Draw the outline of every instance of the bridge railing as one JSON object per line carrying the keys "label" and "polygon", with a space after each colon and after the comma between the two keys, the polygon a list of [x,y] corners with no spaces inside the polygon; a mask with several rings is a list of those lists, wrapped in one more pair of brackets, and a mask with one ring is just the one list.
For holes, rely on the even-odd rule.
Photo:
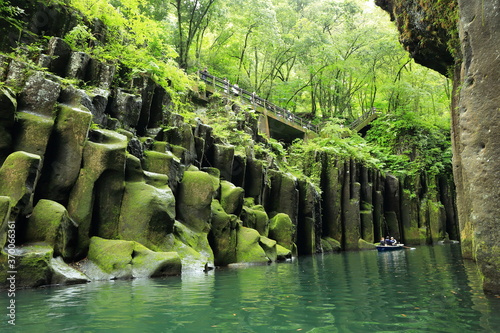
{"label": "bridge railing", "polygon": [[358,126],[371,117],[372,117],[381,113],[375,109],[371,109],[371,110],[363,114],[358,118],[352,122],[349,126],[350,129],[353,130]]}
{"label": "bridge railing", "polygon": [[304,119],[294,114],[289,111],[274,104],[256,95],[255,92],[252,93],[235,85],[229,83],[226,79],[222,79],[200,70],[198,73],[199,78],[206,83],[212,86],[217,90],[222,91],[226,94],[231,94],[237,96],[251,104],[265,108],[267,112],[271,113],[277,117],[282,119],[286,122],[290,122],[303,128],[318,133],[319,131],[319,127]]}

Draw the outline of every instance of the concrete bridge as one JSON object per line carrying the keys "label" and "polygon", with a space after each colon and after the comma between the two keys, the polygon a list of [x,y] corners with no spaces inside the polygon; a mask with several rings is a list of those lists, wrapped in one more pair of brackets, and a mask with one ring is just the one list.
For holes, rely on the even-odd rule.
{"label": "concrete bridge", "polygon": [[379,117],[382,113],[377,111],[375,108],[371,110],[370,111],[363,114],[349,125],[349,128],[353,131],[358,132],[362,135],[366,134],[366,132],[369,128],[372,121]]}
{"label": "concrete bridge", "polygon": [[233,99],[239,99],[242,103],[251,105],[253,109],[259,113],[259,128],[260,132],[265,134],[269,137],[289,143],[298,138],[306,140],[317,135],[319,128],[310,122],[294,114],[289,111],[261,98],[254,93],[251,93],[235,85],[231,84],[226,80],[216,77],[205,72],[199,72],[199,77],[206,85],[206,90],[208,94],[212,94],[216,92],[223,94]]}

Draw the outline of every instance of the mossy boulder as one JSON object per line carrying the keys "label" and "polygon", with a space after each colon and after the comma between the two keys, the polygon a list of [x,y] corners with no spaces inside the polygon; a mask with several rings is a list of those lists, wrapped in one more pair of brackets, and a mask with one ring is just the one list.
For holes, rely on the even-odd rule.
{"label": "mossy boulder", "polygon": [[172,190],[175,191],[179,181],[181,181],[183,169],[180,161],[172,152],[163,150],[165,152],[149,151],[144,151],[144,158],[142,162],[142,166],[144,170],[151,172],[167,175],[170,179],[169,183]]}
{"label": "mossy boulder", "polygon": [[376,249],[376,245],[361,238],[358,241],[358,246],[359,250],[371,250]]}
{"label": "mossy boulder", "polygon": [[278,256],[277,253],[277,242],[264,236],[261,236],[259,240],[259,244],[264,251],[265,251],[266,255],[269,260],[274,262],[277,261]]}
{"label": "mossy boulder", "polygon": [[218,266],[224,266],[236,262],[236,255],[237,233],[238,221],[236,216],[231,214],[227,214],[220,204],[218,200],[213,200],[211,207],[212,212],[211,227],[208,237],[210,245],[214,254],[214,264]]}
{"label": "mossy boulder", "polygon": [[10,197],[12,207],[14,216],[10,217],[13,218],[19,213],[27,214],[31,212],[32,208],[34,190],[36,186],[39,177],[41,162],[40,156],[20,151],[9,155],[0,169],[0,196],[6,196]]}
{"label": "mossy boulder", "polygon": [[240,187],[237,187],[233,184],[225,180],[221,180],[221,204],[225,211],[229,214],[234,214],[238,216],[240,215],[242,209],[244,196],[244,189]]}
{"label": "mossy boulder", "polygon": [[120,171],[124,169],[126,157],[126,152],[128,143],[128,139],[126,136],[114,131],[102,129],[93,129],[88,134],[88,140],[85,145],[83,153],[83,168],[91,170],[95,173],[96,178],[103,172],[106,170],[111,170]]}
{"label": "mossy boulder", "polygon": [[214,266],[214,255],[208,240],[208,233],[206,232],[195,230],[188,226],[176,221],[174,225],[174,233],[169,238],[167,242],[163,245],[162,250],[169,251],[174,251],[178,253],[181,259],[183,270],[192,270],[199,271]]}
{"label": "mossy boulder", "polygon": [[[15,286],[17,289],[24,288],[31,288],[51,284],[52,269],[50,263],[53,256],[53,251],[52,247],[46,244],[41,243],[39,244],[25,244],[21,247],[7,250],[9,254],[15,256],[15,271],[17,272],[15,275]],[[10,282],[6,279],[12,275],[7,272],[12,270],[8,261],[13,257],[8,258],[7,253],[2,252],[0,255],[0,280],[2,285],[5,286]]]}
{"label": "mossy boulder", "polygon": [[[89,242],[89,236],[94,213],[95,194],[100,185],[105,183],[106,174],[101,178],[102,175],[106,172],[114,178],[121,178],[123,182],[125,175],[125,169],[127,142],[127,137],[110,130],[93,130],[89,132],[89,140],[86,142],[83,153],[83,166],[80,170],[77,180],[70,193],[67,209],[70,215],[79,226],[79,233],[77,251],[77,255],[83,255],[87,250]],[[116,208],[116,201],[114,207]]]}
{"label": "mossy boulder", "polygon": [[244,205],[241,215],[241,219],[243,223],[243,226],[247,227],[252,228],[258,231],[260,235],[267,237],[269,234],[269,219],[267,213],[262,205],[253,205],[249,207]]}
{"label": "mossy boulder", "polygon": [[43,242],[53,247],[55,255],[61,255],[67,259],[71,258],[73,254],[73,244],[76,239],[77,233],[77,226],[69,216],[65,207],[54,201],[42,199],[38,202],[29,218],[26,233],[26,240],[31,243],[39,242]]}
{"label": "mossy boulder", "polygon": [[[293,251],[285,248],[282,246],[278,244],[276,244],[276,249],[277,261],[283,261],[292,259],[293,255]],[[295,253],[297,252],[296,249],[294,249]]]}
{"label": "mossy boulder", "polygon": [[14,139],[14,150],[17,151],[27,151],[26,152],[42,156],[45,154],[51,133],[54,126],[54,119],[43,115],[40,115],[27,112],[18,112],[16,125],[14,127],[15,136]]}
{"label": "mossy boulder", "polygon": [[181,271],[181,263],[178,254],[174,252],[155,252],[134,241],[114,240],[108,240],[97,237],[91,237],[88,255],[87,259],[97,266],[104,274],[97,274],[91,265],[84,266],[83,270],[89,277],[100,279],[104,276],[110,279],[124,279],[140,277],[150,277],[174,275],[179,275]]}
{"label": "mossy boulder", "polygon": [[205,172],[199,171],[185,171],[182,181],[179,185],[177,197],[177,216],[180,221],[192,228],[199,231],[208,232],[209,228],[209,223],[211,215],[211,208],[212,200],[215,196],[219,187],[219,179]]}
{"label": "mossy boulder", "polygon": [[237,233],[237,244],[236,255],[238,263],[265,263],[270,261],[265,251],[260,245],[260,241],[261,237],[259,233],[254,229],[243,227],[239,227]]}
{"label": "mossy boulder", "polygon": [[64,105],[59,105],[57,109],[57,117],[51,139],[50,152],[46,155],[47,163],[50,163],[50,169],[42,175],[41,182],[43,186],[41,190],[44,194],[44,197],[61,202],[67,199],[71,188],[77,179],[81,164],[84,145],[92,118],[92,114],[83,107],[71,107]]}
{"label": "mossy boulder", "polygon": [[330,237],[325,237],[321,239],[321,243],[323,250],[323,252],[337,252],[341,250],[341,246],[340,242]]}
{"label": "mossy boulder", "polygon": [[269,238],[276,240],[278,244],[279,244],[287,249],[292,250],[294,247],[293,237],[294,231],[294,226],[289,216],[283,213],[279,213],[274,216],[270,221],[269,232]]}
{"label": "mossy boulder", "polygon": [[141,243],[153,249],[157,249],[159,245],[163,243],[166,236],[173,232],[173,228],[176,214],[175,211],[175,198],[171,190],[168,186],[156,187],[149,185],[144,182],[127,182],[125,187],[119,221],[119,234],[122,239],[131,240]]}

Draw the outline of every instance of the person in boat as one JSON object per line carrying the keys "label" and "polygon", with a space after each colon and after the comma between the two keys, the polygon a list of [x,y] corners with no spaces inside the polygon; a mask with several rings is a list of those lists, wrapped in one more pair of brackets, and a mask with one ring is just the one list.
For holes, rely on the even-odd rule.
{"label": "person in boat", "polygon": [[385,245],[392,245],[392,243],[389,237],[390,236],[386,236],[385,241]]}
{"label": "person in boat", "polygon": [[383,236],[380,241],[380,245],[385,245],[386,244],[385,239]]}
{"label": "person in boat", "polygon": [[391,244],[391,245],[396,246],[398,244],[396,239],[393,237],[390,238]]}

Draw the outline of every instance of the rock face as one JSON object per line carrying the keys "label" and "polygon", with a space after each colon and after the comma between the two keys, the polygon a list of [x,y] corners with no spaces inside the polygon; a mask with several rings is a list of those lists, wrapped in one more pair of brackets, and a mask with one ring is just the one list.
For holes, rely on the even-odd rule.
{"label": "rock face", "polygon": [[[398,0],[376,0],[377,4],[389,12],[398,25],[403,41],[417,61],[446,75],[453,76],[455,92],[452,107],[452,126],[454,177],[456,186],[458,215],[464,257],[476,260],[483,277],[483,286],[486,291],[500,292],[500,207],[497,203],[500,197],[500,120],[498,110],[500,103],[498,89],[500,60],[498,56],[497,46],[500,41],[500,9],[496,0],[452,0],[436,2],[432,1]],[[405,25],[404,21],[413,22],[420,22],[423,26],[434,27],[438,24],[447,27],[451,33],[443,34],[442,29],[428,29],[427,33],[414,24]],[[438,44],[452,46],[451,51],[433,47]],[[415,47],[416,42],[426,38],[432,43],[420,43],[420,48]],[[428,37],[429,32],[435,34],[436,38]],[[434,232],[441,227],[437,225],[430,232]],[[421,12],[426,19],[419,21]],[[413,36],[413,42],[404,38]],[[429,9],[433,9],[434,13],[430,14]]]}
{"label": "rock face", "polygon": [[457,86],[461,86],[453,112],[454,166],[457,188],[459,215],[464,254],[475,259],[484,277],[483,285],[485,290],[500,292],[500,208],[498,201],[500,197],[500,117],[499,113],[500,99],[498,92],[500,76],[498,69],[500,65],[497,46],[500,41],[500,23],[498,19],[500,12],[497,1],[492,0],[478,1],[459,0],[460,12],[460,37],[463,57],[459,77],[455,78]]}
{"label": "rock face", "polygon": [[[445,182],[437,186],[437,180],[425,178],[426,190],[409,189],[405,181],[362,166],[359,162],[324,152],[315,152],[307,156],[306,175],[319,177],[319,185],[281,170],[271,156],[262,155],[250,145],[243,150],[223,142],[211,128],[199,120],[189,121],[171,111],[172,96],[147,76],[113,78],[114,68],[84,53],[72,51],[62,39],[53,37],[39,60],[51,73],[31,69],[28,64],[5,56],[1,63],[0,114],[0,238],[0,275],[8,271],[8,255],[18,254],[16,264],[21,285],[28,288],[48,284],[76,283],[102,279],[148,277],[178,274],[187,269],[206,271],[213,267],[241,263],[265,263],[289,259],[300,254],[373,248],[372,243],[388,233],[409,244],[429,244],[457,236],[453,198],[451,186]],[[259,141],[256,121],[250,116],[237,124]],[[64,82],[60,77],[79,78],[85,89]],[[449,211],[442,208],[445,203],[453,208]],[[410,200],[412,209],[405,209]]]}

